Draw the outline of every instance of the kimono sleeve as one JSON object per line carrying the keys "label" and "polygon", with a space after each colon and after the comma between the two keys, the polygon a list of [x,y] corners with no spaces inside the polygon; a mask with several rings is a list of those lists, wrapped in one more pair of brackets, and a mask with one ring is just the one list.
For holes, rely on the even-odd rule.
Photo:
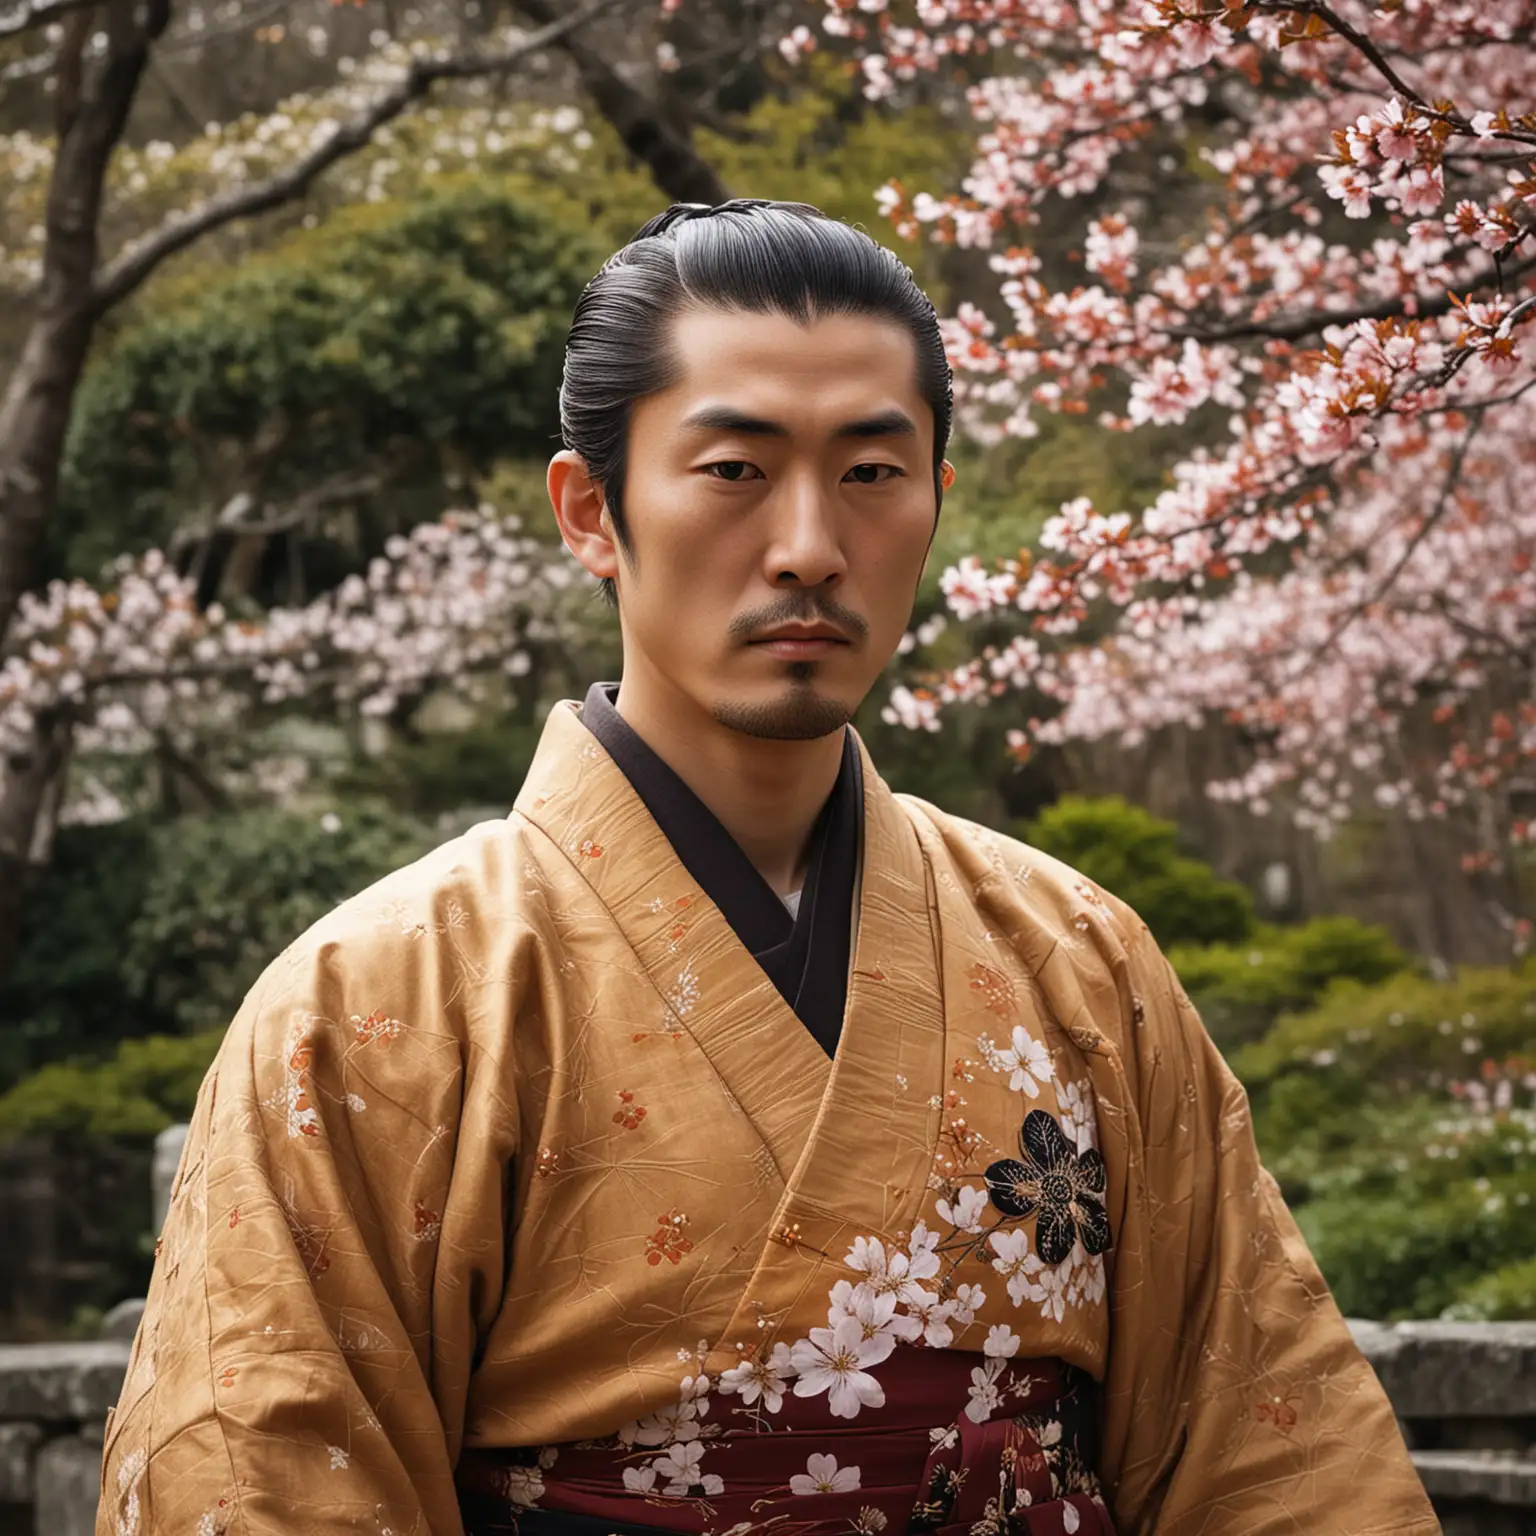
{"label": "kimono sleeve", "polygon": [[96,1536],[165,1536],[177,1532],[258,1536],[338,1530],[381,1536],[461,1536],[453,1479],[476,1340],[501,1297],[503,1174],[512,1153],[510,1128],[493,1103],[466,1114],[466,1045],[444,1002],[451,982],[428,940],[382,944],[365,935],[361,942],[304,941],[269,970],[235,1019],[200,1089],[123,1391],[107,1429]]}
{"label": "kimono sleeve", "polygon": [[1125,1109],[1124,1203],[1114,1271],[1104,1447],[1117,1531],[1126,1536],[1425,1536],[1439,1531],[1383,1390],[1356,1345],[1272,1177],[1260,1166],[1246,1094],[1218,1052],[1145,926],[1128,914],[1124,971],[1117,977],[1122,1017],[1115,1029],[1124,1078],[1101,1097],[1101,1118],[1119,1096]]}

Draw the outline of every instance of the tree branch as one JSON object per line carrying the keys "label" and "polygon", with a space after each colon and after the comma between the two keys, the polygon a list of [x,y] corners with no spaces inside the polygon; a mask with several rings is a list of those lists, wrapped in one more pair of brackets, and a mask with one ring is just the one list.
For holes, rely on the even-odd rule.
{"label": "tree branch", "polygon": [[[1315,312],[1290,318],[1259,322],[1251,321],[1217,329],[1192,325],[1171,327],[1163,333],[1173,340],[1192,339],[1206,344],[1255,337],[1283,340],[1298,340],[1334,325],[1349,325],[1361,320],[1380,320],[1406,315],[1407,298],[1399,297],[1348,310]],[[1517,280],[1536,269],[1536,256],[1505,269],[1490,268],[1460,286],[1465,294],[1486,286]],[[1453,307],[1452,295],[1448,292],[1417,300],[1412,318],[1428,318],[1449,312]]]}
{"label": "tree branch", "polygon": [[[601,52],[578,36],[567,34],[560,45],[577,69],[582,85],[633,156],[647,166],[659,189],[673,201],[717,204],[728,200],[730,193],[713,168],[700,156],[686,138],[667,123],[658,107],[624,79]],[[536,22],[548,24],[559,10],[554,0],[519,0],[519,8]]]}
{"label": "tree branch", "polygon": [[53,23],[69,13],[94,7],[101,0],[15,0],[8,8],[0,11],[0,40],[19,35],[27,31]]}
{"label": "tree branch", "polygon": [[250,186],[209,200],[198,207],[172,216],[158,229],[133,242],[99,273],[93,291],[93,303],[100,314],[136,290],[166,258],[185,248],[210,231],[294,200],[329,166],[367,146],[378,129],[401,113],[440,80],[476,78],[509,69],[530,55],[546,50],[604,11],[612,9],[621,0],[589,0],[568,15],[540,29],[512,47],[499,53],[413,60],[403,80],[380,97],[372,106],[338,127],[331,137],[287,169]]}

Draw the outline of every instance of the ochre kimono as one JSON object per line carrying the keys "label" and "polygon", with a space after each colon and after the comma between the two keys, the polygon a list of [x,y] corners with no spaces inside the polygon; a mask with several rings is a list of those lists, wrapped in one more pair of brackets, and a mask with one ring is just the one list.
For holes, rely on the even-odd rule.
{"label": "ochre kimono", "polygon": [[887,790],[865,757],[863,861],[844,1029],[830,1062],[688,872],[573,705],[555,707],[513,815],[470,832],[348,902],[280,956],[249,995],[202,1087],[123,1394],[107,1430],[99,1536],[362,1532],[382,1536],[549,1529],[559,1510],[573,1531],[1020,1536],[1425,1536],[1437,1530],[1390,1413],[1255,1150],[1245,1100],[1138,918],[1051,858]]}

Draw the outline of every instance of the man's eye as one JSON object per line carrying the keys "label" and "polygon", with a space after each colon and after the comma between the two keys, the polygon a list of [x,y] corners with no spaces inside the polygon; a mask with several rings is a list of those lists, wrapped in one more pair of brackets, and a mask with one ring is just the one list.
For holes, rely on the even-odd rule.
{"label": "man's eye", "polygon": [[852,467],[845,478],[860,484],[871,485],[886,483],[890,479],[902,475],[904,471],[893,465],[873,463],[862,463]]}
{"label": "man's eye", "polygon": [[744,461],[721,461],[704,466],[705,471],[714,477],[732,483],[737,483],[757,477],[761,479],[761,472],[754,466]]}

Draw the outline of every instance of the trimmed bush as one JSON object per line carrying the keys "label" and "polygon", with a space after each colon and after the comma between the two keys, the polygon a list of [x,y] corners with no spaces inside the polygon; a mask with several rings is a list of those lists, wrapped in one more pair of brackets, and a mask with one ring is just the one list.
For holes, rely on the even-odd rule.
{"label": "trimmed bush", "polygon": [[154,1036],[124,1042],[107,1062],[66,1062],[47,1065],[0,1097],[0,1137],[12,1139],[24,1136],[63,1133],[142,1140],[191,1115],[199,1086],[219,1047],[223,1028],[183,1037]]}
{"label": "trimmed bush", "polygon": [[1260,926],[1246,942],[1198,947],[1183,944],[1170,949],[1169,958],[1216,1043],[1226,1052],[1257,1039],[1284,1013],[1311,1008],[1335,981],[1348,980],[1371,985],[1409,968],[1410,959],[1382,928],[1368,926],[1351,917],[1326,916],[1295,927]]}
{"label": "trimmed bush", "polygon": [[1179,854],[1176,827],[1119,797],[1091,798],[1066,795],[1018,832],[1026,842],[1063,861],[1129,904],[1140,914],[1161,945],[1234,943],[1249,936],[1256,927],[1252,899],[1241,885],[1219,878],[1208,865]]}

